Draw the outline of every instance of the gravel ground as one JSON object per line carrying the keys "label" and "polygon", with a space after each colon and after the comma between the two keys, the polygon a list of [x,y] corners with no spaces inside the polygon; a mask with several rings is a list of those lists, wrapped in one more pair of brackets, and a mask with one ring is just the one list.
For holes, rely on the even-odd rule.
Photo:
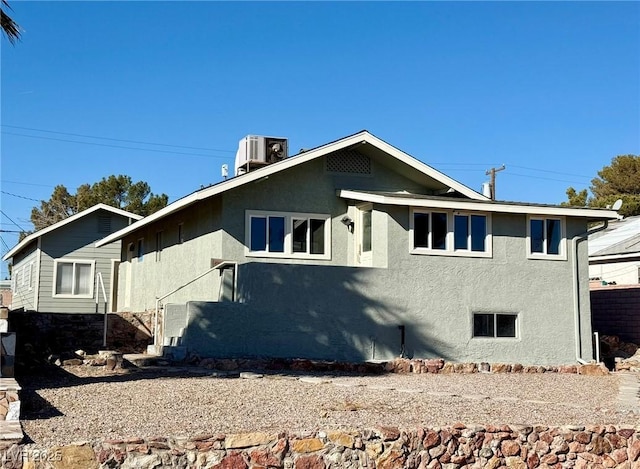
{"label": "gravel ground", "polygon": [[261,378],[229,378],[212,376],[210,370],[198,369],[203,374],[164,372],[132,372],[124,370],[109,374],[99,369],[79,366],[60,369],[44,376],[20,377],[23,430],[30,441],[39,446],[68,443],[85,440],[159,436],[192,436],[205,433],[230,433],[256,431],[287,431],[291,433],[337,429],[353,430],[369,428],[379,425],[391,425],[406,429],[462,423],[469,424],[501,424],[518,423],[551,425],[620,424],[637,425],[637,416],[616,411],[620,376],[595,377],[554,373],[538,374],[479,374],[351,376],[319,375],[266,374]]}

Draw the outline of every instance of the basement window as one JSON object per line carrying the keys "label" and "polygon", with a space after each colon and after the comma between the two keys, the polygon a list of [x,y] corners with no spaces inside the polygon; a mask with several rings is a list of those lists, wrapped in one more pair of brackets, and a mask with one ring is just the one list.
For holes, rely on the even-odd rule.
{"label": "basement window", "polygon": [[487,313],[474,313],[473,318],[473,338],[517,338],[517,314]]}
{"label": "basement window", "polygon": [[330,259],[330,216],[325,214],[314,214],[258,211],[246,211],[246,256],[292,258]]}

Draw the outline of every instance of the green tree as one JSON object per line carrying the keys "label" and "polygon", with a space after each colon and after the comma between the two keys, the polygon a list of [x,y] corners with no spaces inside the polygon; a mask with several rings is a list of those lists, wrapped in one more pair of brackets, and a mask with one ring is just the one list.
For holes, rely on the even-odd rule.
{"label": "green tree", "polygon": [[123,175],[112,175],[93,184],[83,184],[77,189],[75,194],[71,194],[63,184],[55,187],[49,200],[41,202],[39,207],[34,207],[31,212],[31,221],[36,231],[65,219],[70,216],[89,208],[98,203],[102,203],[140,215],[146,216],[166,206],[168,202],[168,197],[165,193],[157,195],[152,193],[149,185],[144,181],[133,182],[131,177]]}
{"label": "green tree", "polygon": [[561,205],[570,206],[583,206],[581,207],[587,206],[588,193],[586,188],[578,192],[572,187],[570,187],[566,190],[566,194],[568,198],[568,202],[562,202]]}
{"label": "green tree", "polygon": [[640,155],[616,155],[609,166],[605,166],[597,173],[597,177],[592,179],[590,189],[591,197],[587,197],[587,190],[576,191],[573,187],[569,187],[566,192],[568,199],[563,205],[602,207],[612,206],[617,199],[622,199],[623,203],[619,213],[625,216],[640,215]]}
{"label": "green tree", "polygon": [[2,30],[6,36],[9,41],[13,44],[20,38],[20,27],[6,12],[7,9],[11,10],[11,8],[6,0],[2,0],[0,5],[0,18]]}

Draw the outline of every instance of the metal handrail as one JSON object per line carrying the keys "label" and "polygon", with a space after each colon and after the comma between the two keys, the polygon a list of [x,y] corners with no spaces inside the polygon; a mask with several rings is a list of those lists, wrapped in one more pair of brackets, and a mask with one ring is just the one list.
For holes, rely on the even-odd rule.
{"label": "metal handrail", "polygon": [[96,293],[95,297],[96,307],[96,313],[98,312],[99,296],[99,286],[101,289],[104,301],[104,317],[103,340],[103,347],[106,347],[107,343],[107,332],[108,314],[107,309],[108,301],[103,281],[102,272],[98,272],[96,276]]}
{"label": "metal handrail", "polygon": [[155,311],[154,316],[154,346],[158,345],[157,339],[159,330],[159,323],[158,319],[160,306],[160,302],[199,279],[216,270],[220,270],[225,267],[230,266],[234,266],[234,287],[232,301],[236,301],[237,277],[237,269],[238,263],[234,261],[222,261],[206,271],[171,291],[159,297],[156,297]]}

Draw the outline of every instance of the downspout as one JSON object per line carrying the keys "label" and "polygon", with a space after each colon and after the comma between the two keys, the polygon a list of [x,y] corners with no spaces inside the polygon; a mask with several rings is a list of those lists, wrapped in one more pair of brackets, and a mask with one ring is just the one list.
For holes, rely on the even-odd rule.
{"label": "downspout", "polygon": [[587,364],[588,362],[581,358],[581,353],[582,344],[581,337],[580,314],[580,307],[579,286],[580,288],[579,277],[578,250],[578,243],[587,240],[589,235],[596,233],[605,229],[608,227],[608,220],[604,220],[603,225],[588,231],[581,235],[576,236],[572,238],[573,272],[573,295],[574,311],[575,333],[576,355],[576,360],[582,364]]}

